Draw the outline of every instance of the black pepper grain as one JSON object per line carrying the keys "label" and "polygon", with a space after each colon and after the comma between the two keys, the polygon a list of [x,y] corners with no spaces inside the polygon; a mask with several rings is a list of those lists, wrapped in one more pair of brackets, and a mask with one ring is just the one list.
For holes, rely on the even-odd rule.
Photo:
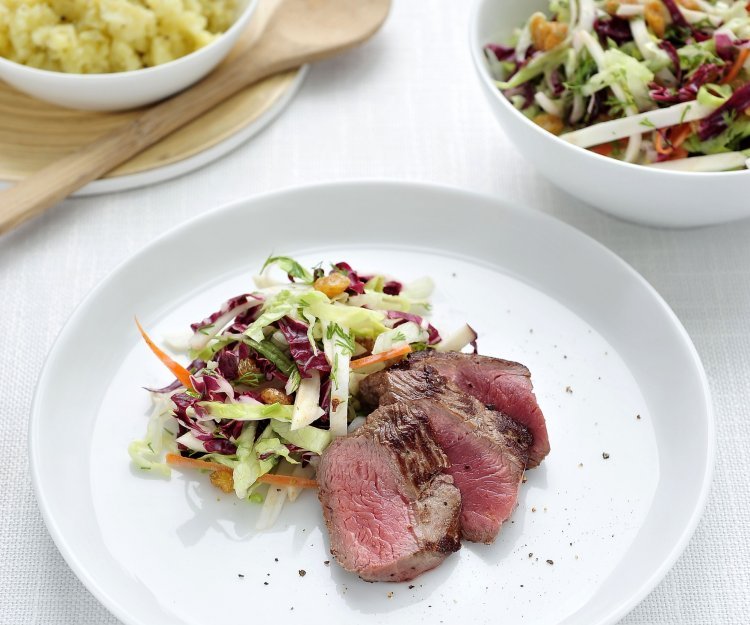
{"label": "black pepper grain", "polygon": [[610,458],[610,454],[606,452],[603,452],[602,454],[602,458],[605,460],[609,459]]}
{"label": "black pepper grain", "polygon": [[304,569],[300,569],[298,572],[298,573],[300,577],[304,577],[306,575],[306,571]]}
{"label": "black pepper grain", "polygon": [[549,559],[547,559],[546,562],[547,564],[552,565],[554,564],[553,560]]}

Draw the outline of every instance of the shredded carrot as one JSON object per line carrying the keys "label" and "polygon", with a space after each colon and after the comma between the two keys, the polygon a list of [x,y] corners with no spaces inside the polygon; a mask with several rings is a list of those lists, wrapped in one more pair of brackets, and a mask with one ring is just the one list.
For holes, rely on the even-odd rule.
{"label": "shredded carrot", "polygon": [[678,149],[693,132],[692,124],[688,123],[684,123],[680,125],[672,127],[670,134],[670,142],[674,149]]}
{"label": "shredded carrot", "polygon": [[231,471],[231,468],[228,467],[219,463],[190,458],[171,453],[166,453],[166,461],[169,465],[180,468],[191,468],[200,470],[223,471]]}
{"label": "shredded carrot", "polygon": [[674,160],[686,158],[688,157],[688,151],[683,147],[676,147],[673,151],[668,160]]}
{"label": "shredded carrot", "polygon": [[673,147],[670,145],[664,145],[664,139],[663,133],[657,130],[654,133],[654,146],[657,152],[662,155],[670,155],[673,151]]}
{"label": "shredded carrot", "polygon": [[318,486],[317,481],[312,479],[268,473],[259,477],[258,481],[278,486],[290,486],[304,488],[317,488]]}
{"label": "shredded carrot", "polygon": [[383,362],[403,356],[411,352],[411,348],[408,344],[381,353],[360,358],[350,361],[350,369],[356,369],[370,365]]}
{"label": "shredded carrot", "polygon": [[135,318],[135,322],[144,340],[151,350],[160,360],[175,376],[187,389],[194,390],[191,379],[191,374],[187,369],[172,359],[151,340],[142,327],[137,318]]}
{"label": "shredded carrot", "polygon": [[610,156],[614,150],[614,142],[606,143],[590,147],[589,150],[601,155],[606,156]]}
{"label": "shredded carrot", "polygon": [[726,76],[722,79],[721,84],[727,84],[736,78],[745,63],[745,62],[750,54],[750,49],[746,48],[742,48],[739,52],[737,58],[730,69]]}
{"label": "shredded carrot", "polygon": [[[177,468],[188,468],[200,470],[232,472],[231,468],[216,462],[184,457],[177,454],[169,453],[165,455],[167,464]],[[288,476],[275,474],[264,474],[257,479],[260,482],[277,486],[290,486],[302,488],[318,488],[316,480],[292,476]]]}

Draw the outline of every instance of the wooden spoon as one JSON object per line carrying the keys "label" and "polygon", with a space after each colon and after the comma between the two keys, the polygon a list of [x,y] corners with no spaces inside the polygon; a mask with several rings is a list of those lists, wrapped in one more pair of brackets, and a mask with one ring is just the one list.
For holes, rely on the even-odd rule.
{"label": "wooden spoon", "polygon": [[121,127],[49,165],[5,191],[0,191],[0,235],[53,206],[73,192],[122,163],[244,88],[268,76],[336,55],[362,43],[371,37],[384,22],[390,7],[390,0],[280,0],[263,33],[255,44],[190,89],[147,110]]}

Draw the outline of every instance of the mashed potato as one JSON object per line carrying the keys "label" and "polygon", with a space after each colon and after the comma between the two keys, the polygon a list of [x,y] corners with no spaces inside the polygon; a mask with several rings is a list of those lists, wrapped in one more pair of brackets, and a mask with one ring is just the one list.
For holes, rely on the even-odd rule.
{"label": "mashed potato", "polygon": [[0,0],[0,55],[12,61],[47,70],[75,73],[103,73],[128,71],[162,64],[190,53],[208,44],[233,23],[238,0]]}

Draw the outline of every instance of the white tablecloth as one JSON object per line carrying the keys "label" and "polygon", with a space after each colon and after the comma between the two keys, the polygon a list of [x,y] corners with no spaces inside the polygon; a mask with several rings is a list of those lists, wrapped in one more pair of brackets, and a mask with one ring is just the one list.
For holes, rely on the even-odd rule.
{"label": "white tablecloth", "polygon": [[479,91],[467,50],[468,2],[398,0],[389,21],[375,40],[350,55],[317,65],[291,107],[272,126],[233,153],[198,172],[156,186],[106,196],[69,200],[46,216],[0,239],[0,308],[2,369],[0,391],[0,624],[46,624],[71,625],[117,623],[70,572],[49,537],[37,509],[28,474],[26,426],[36,379],[52,342],[75,306],[113,267],[174,225],[228,201],[292,185],[355,178],[431,181],[507,197],[534,210],[546,211],[580,228],[622,256],[649,280],[672,306],[694,340],[708,372],[717,410],[718,448],[715,480],[707,511],[688,549],[660,586],[624,620],[624,624],[744,624],[750,622],[750,416],[750,222],[690,231],[671,231],[642,228],[609,218],[549,185],[530,163],[521,159],[495,123]]}

